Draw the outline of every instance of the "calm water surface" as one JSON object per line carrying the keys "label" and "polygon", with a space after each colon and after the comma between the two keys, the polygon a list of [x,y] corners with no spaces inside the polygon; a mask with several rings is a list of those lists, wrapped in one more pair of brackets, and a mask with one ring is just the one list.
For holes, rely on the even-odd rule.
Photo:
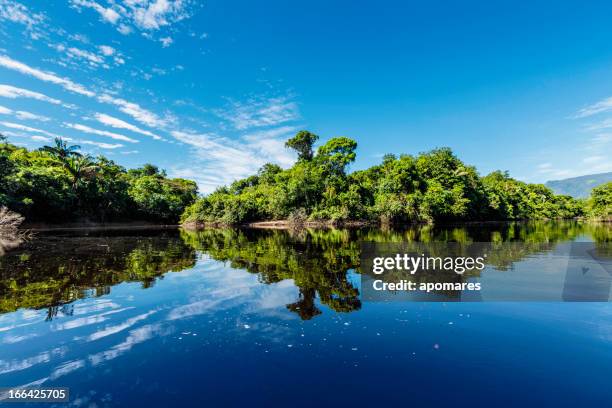
{"label": "calm water surface", "polygon": [[69,388],[72,406],[374,406],[386,403],[403,406],[542,406],[565,407],[612,406],[612,308],[609,303],[513,302],[364,302],[360,295],[360,241],[383,242],[514,242],[546,244],[548,249],[518,254],[499,254],[511,268],[485,270],[478,279],[494,279],[496,273],[517,274],[529,268],[532,261],[545,259],[559,246],[578,241],[608,243],[612,237],[611,226],[578,224],[574,222],[426,227],[397,231],[375,229],[322,231],[212,230],[195,232],[166,230],[40,232],[34,240],[0,258],[0,386],[43,385]]}

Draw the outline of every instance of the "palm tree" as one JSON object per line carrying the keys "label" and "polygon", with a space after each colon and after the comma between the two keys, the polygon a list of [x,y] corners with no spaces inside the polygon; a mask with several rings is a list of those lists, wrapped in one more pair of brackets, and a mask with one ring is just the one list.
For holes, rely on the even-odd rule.
{"label": "palm tree", "polygon": [[72,187],[75,191],[77,187],[84,179],[89,178],[95,174],[98,170],[99,166],[92,160],[90,156],[83,156],[79,154],[79,155],[75,157],[71,157],[67,158],[64,162],[64,167],[71,177],[72,181]]}
{"label": "palm tree", "polygon": [[55,146],[43,146],[40,150],[48,153],[60,161],[64,164],[68,158],[75,157],[82,157],[81,153],[78,151],[81,147],[78,145],[73,145],[69,146],[63,139],[58,137],[59,138],[55,138]]}

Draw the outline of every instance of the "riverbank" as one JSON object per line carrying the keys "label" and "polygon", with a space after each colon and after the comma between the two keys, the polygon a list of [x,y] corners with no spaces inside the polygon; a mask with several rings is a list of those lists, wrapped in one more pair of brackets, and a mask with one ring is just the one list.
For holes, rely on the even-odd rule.
{"label": "riverbank", "polygon": [[[274,229],[324,228],[346,228],[379,227],[383,224],[379,221],[358,220],[344,221],[323,220],[309,221],[297,221],[285,219],[281,220],[267,220],[236,224],[221,222],[191,222],[180,224],[162,224],[139,221],[106,223],[86,222],[63,223],[25,222],[21,225],[21,229],[34,232],[57,231],[84,230],[122,230],[171,229],[184,228],[189,230],[211,228],[241,228]],[[527,220],[491,220],[469,221],[452,221],[440,223],[442,225],[490,225],[512,223],[525,223],[545,220]],[[598,223],[612,223],[612,219],[578,217],[571,219],[559,219],[555,221],[572,221]],[[392,223],[387,225],[396,227],[429,224],[425,222],[408,222],[404,223]]]}
{"label": "riverbank", "polygon": [[383,227],[383,226],[399,228],[420,225],[436,225],[449,227],[453,226],[476,225],[491,226],[509,224],[524,224],[532,222],[546,222],[550,221],[563,222],[573,221],[581,223],[586,223],[605,224],[612,223],[612,219],[606,218],[598,218],[576,217],[575,218],[541,219],[499,220],[448,221],[435,223],[429,222],[383,223],[377,220],[371,221],[363,220],[341,221],[323,220],[298,222],[286,219],[278,220],[257,221],[248,223],[234,224],[222,222],[190,222],[181,224],[180,227],[189,230],[224,228],[246,228],[287,230],[285,229],[318,228],[322,229],[331,228],[350,228],[373,227]]}
{"label": "riverbank", "polygon": [[26,229],[32,232],[82,230],[112,230],[135,229],[175,229],[181,226],[177,224],[160,224],[137,221],[133,222],[100,223],[90,222],[60,223],[57,224],[41,222],[25,222],[21,227],[22,229]]}
{"label": "riverbank", "polygon": [[280,220],[260,221],[238,224],[234,224],[219,222],[190,222],[181,224],[181,227],[188,229],[217,228],[232,227],[240,227],[264,229],[284,229],[307,228],[331,228],[344,227],[351,228],[371,226],[376,226],[380,223],[373,221],[363,221],[359,220],[351,221],[341,221],[341,222],[330,220],[304,221],[298,222],[284,219],[286,220]]}

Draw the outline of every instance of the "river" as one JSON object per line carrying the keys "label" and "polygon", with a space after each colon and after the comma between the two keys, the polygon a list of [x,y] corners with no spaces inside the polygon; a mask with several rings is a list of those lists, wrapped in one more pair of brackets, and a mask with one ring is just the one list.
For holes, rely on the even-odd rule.
{"label": "river", "polygon": [[606,249],[612,237],[611,226],[573,222],[534,222],[410,227],[406,229],[293,230],[221,229],[190,231],[175,229],[87,229],[40,231],[28,242],[0,257],[0,386],[31,386],[68,387],[73,406],[305,406],[372,406],[386,404],[406,406],[488,406],[610,406],[612,399],[609,383],[612,373],[612,309],[605,296],[597,302],[564,302],[563,283],[552,270],[545,301],[462,301],[460,293],[439,293],[434,301],[371,301],[362,297],[360,261],[362,242],[405,243],[455,242],[520,243],[523,251],[497,252],[484,272],[464,278],[493,285],[506,295],[507,282],[543,284],[542,275],[532,271],[551,262],[559,248],[582,241]]}

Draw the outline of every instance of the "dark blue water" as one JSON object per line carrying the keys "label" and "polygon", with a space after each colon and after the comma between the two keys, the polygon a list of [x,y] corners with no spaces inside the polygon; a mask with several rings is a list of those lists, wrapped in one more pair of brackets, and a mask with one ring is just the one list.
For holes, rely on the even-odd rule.
{"label": "dark blue water", "polygon": [[[38,385],[70,388],[71,406],[371,406],[600,407],[612,406],[612,311],[610,303],[510,302],[458,303],[371,302],[353,303],[349,312],[323,295],[329,283],[319,276],[312,305],[309,301],[303,277],[282,278],[284,264],[264,263],[285,256],[264,243],[272,237],[246,237],[247,241],[259,240],[260,253],[252,259],[237,252],[222,256],[228,242],[247,245],[235,237],[217,242],[214,250],[177,251],[189,261],[176,267],[176,258],[159,270],[161,252],[154,251],[157,237],[123,237],[140,243],[121,252],[95,253],[98,274],[115,274],[116,263],[135,254],[136,249],[150,248],[128,267],[152,265],[161,272],[152,280],[143,279],[135,268],[117,283],[107,276],[108,286],[91,283],[89,290],[78,276],[88,264],[82,253],[64,254],[73,260],[60,271],[50,258],[47,265],[32,261],[44,248],[49,256],[61,254],[48,249],[52,246],[89,245],[117,238],[96,236],[87,239],[66,236],[59,238],[42,237],[22,251],[4,256],[3,284],[21,277],[10,274],[28,274],[28,293],[5,292],[4,308],[14,304],[17,309],[0,315],[0,386]],[[334,239],[335,244],[322,244],[318,237],[319,247],[330,245],[337,260],[348,241]],[[357,284],[361,276],[349,267],[341,284]],[[56,300],[56,307],[45,307],[50,296]],[[173,235],[163,237],[165,244],[179,238]],[[61,290],[51,281],[63,278]],[[298,245],[288,251],[309,252]],[[322,257],[331,252],[320,248]],[[21,264],[22,270],[7,270]],[[267,269],[255,274],[253,268]],[[303,236],[291,239],[302,243]]]}

